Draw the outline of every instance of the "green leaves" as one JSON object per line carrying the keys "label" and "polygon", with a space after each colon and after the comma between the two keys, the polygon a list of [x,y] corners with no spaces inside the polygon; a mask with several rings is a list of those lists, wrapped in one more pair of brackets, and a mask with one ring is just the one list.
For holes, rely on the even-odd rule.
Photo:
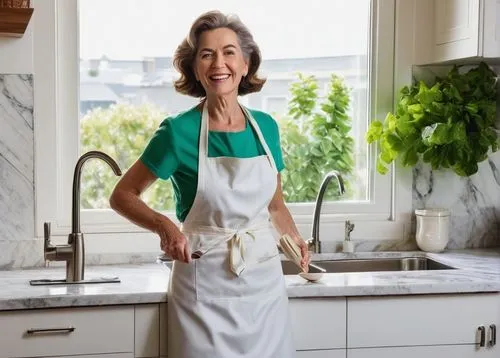
{"label": "green leaves", "polygon": [[[139,156],[165,116],[159,108],[145,104],[138,106],[126,104],[116,104],[106,109],[96,108],[86,114],[81,120],[81,152],[84,153],[91,150],[99,150],[108,154],[116,160],[122,170],[128,169]],[[89,161],[83,171],[82,188],[82,207],[92,209],[109,207],[108,201],[112,191],[118,179],[107,165],[99,161]],[[159,210],[174,209],[173,191],[170,181],[153,184],[143,195],[143,199],[153,208]]]}
{"label": "green leaves", "polygon": [[478,168],[477,164],[487,158],[488,153],[497,151],[499,147],[498,137],[494,128],[496,117],[496,75],[484,62],[466,73],[461,73],[456,65],[444,78],[437,78],[435,83],[429,88],[422,80],[410,87],[406,86],[400,90],[400,97],[395,114],[388,113],[383,123],[377,120],[372,121],[365,135],[367,143],[377,143],[379,150],[377,162],[377,171],[385,175],[388,171],[387,166],[400,157],[403,166],[414,166],[421,158],[425,163],[430,163],[433,169],[450,168],[460,176],[469,176],[477,172]]}
{"label": "green leaves", "polygon": [[[352,121],[348,114],[350,102],[349,90],[345,85],[343,79],[335,75],[331,76],[328,93],[324,99],[320,102],[316,77],[298,74],[298,81],[290,86],[291,98],[288,105],[289,109],[288,115],[280,119],[282,149],[286,167],[282,174],[283,190],[287,202],[306,202],[315,200],[318,188],[325,174],[334,169],[342,173],[344,179],[347,192],[344,196],[348,196],[352,190],[350,184],[354,163],[353,153],[354,141],[350,134],[352,125]],[[338,197],[338,188],[330,186],[325,198],[330,200]]]}

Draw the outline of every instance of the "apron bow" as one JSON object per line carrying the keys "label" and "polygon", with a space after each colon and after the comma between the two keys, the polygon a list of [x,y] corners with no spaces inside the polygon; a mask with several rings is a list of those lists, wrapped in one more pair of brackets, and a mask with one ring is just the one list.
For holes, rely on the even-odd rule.
{"label": "apron bow", "polygon": [[[230,255],[229,259],[230,263],[230,269],[236,276],[240,276],[240,275],[244,270],[246,266],[245,263],[245,252],[244,241],[242,237],[240,236],[240,232],[235,232],[229,241],[229,247]],[[255,242],[255,237],[250,231],[246,231],[242,233],[251,237]]]}

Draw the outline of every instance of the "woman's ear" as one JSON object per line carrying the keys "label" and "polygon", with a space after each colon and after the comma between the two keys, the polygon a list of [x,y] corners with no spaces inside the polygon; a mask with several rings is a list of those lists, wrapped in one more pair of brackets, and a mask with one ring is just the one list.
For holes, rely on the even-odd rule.
{"label": "woman's ear", "polygon": [[242,72],[243,77],[246,77],[248,73],[249,69],[249,59],[245,59],[244,61],[245,65],[244,70]]}

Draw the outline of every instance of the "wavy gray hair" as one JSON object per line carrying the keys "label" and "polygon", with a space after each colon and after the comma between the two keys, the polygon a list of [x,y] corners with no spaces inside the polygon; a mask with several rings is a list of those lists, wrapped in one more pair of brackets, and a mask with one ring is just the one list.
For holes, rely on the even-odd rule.
{"label": "wavy gray hair", "polygon": [[175,52],[173,61],[174,67],[180,72],[181,77],[174,82],[174,87],[178,92],[195,97],[206,97],[206,91],[196,79],[193,68],[194,63],[198,49],[198,45],[200,36],[203,32],[219,28],[227,28],[233,30],[236,34],[245,59],[248,61],[248,72],[246,76],[242,78],[238,90],[238,96],[260,91],[266,80],[258,77],[257,74],[261,61],[261,55],[260,50],[249,30],[236,15],[226,15],[218,11],[211,11],[203,14],[196,19],[191,27],[188,35],[177,48]]}

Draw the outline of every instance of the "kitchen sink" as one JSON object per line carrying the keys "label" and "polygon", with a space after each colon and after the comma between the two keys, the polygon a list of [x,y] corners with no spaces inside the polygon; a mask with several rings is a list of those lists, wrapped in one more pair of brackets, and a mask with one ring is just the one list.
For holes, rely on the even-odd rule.
{"label": "kitchen sink", "polygon": [[[433,270],[440,270],[455,269],[455,268],[431,259],[423,257],[405,257],[401,258],[382,258],[360,259],[319,260],[314,260],[310,262],[314,265],[323,268],[328,273],[363,272],[392,271],[410,271]],[[290,261],[282,259],[281,263],[284,275],[295,275],[300,272],[297,266]],[[172,261],[168,258],[159,256],[157,262],[171,269]],[[310,267],[310,272],[319,272],[316,268]]]}
{"label": "kitchen sink", "polygon": [[[327,273],[363,272],[390,271],[406,271],[429,270],[436,270],[455,269],[455,268],[431,259],[422,257],[405,257],[401,258],[384,258],[362,259],[320,260],[322,261],[311,261],[311,263],[326,270]],[[281,261],[284,275],[293,275],[299,273],[299,269],[290,261]],[[319,272],[313,268],[309,272]]]}

